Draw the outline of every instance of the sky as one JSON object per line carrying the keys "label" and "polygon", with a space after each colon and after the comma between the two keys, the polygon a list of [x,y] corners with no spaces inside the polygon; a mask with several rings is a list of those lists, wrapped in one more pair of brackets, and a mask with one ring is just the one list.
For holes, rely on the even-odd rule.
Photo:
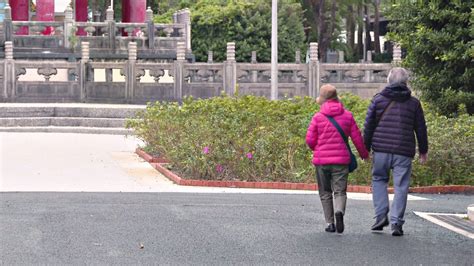
{"label": "sky", "polygon": [[[55,0],[55,12],[64,12],[64,11],[69,3],[70,3],[70,0]],[[36,5],[36,0],[34,0],[33,1]]]}

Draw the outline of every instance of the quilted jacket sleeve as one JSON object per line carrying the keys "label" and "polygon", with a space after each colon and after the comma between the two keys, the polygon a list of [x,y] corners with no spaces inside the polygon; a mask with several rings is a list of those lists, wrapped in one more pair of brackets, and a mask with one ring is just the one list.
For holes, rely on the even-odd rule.
{"label": "quilted jacket sleeve", "polygon": [[419,152],[421,154],[426,154],[428,151],[428,139],[427,128],[424,116],[423,108],[422,107],[420,102],[419,105],[416,111],[415,116],[415,127],[414,127],[418,144]]}
{"label": "quilted jacket sleeve", "polygon": [[362,136],[357,124],[352,115],[351,116],[351,127],[350,136],[359,154],[362,159],[366,159],[368,156],[368,152],[364,144]]}
{"label": "quilted jacket sleeve", "polygon": [[318,114],[314,115],[311,121],[306,134],[306,142],[308,146],[311,150],[314,150],[317,144],[318,135],[317,126],[317,115]]}
{"label": "quilted jacket sleeve", "polygon": [[374,98],[369,106],[366,117],[364,127],[364,142],[366,150],[369,151],[371,150],[372,142],[372,138],[375,130],[376,124],[376,104]]}

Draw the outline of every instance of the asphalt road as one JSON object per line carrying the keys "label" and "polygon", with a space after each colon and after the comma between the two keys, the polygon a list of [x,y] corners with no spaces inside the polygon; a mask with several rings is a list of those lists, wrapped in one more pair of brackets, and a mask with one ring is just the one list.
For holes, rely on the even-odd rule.
{"label": "asphalt road", "polygon": [[370,232],[369,227],[373,223],[371,202],[366,200],[349,200],[346,217],[346,231],[341,235],[323,232],[324,223],[321,205],[316,195],[252,194],[135,193],[0,193],[0,265],[56,264],[103,264],[126,265],[135,264],[210,265],[247,264],[320,265],[384,265],[388,264],[411,265],[474,265],[474,241],[419,218],[412,211],[449,212],[465,213],[467,206],[473,203],[473,197],[460,195],[428,196],[431,200],[408,202],[404,237],[392,237],[388,230],[378,234]]}

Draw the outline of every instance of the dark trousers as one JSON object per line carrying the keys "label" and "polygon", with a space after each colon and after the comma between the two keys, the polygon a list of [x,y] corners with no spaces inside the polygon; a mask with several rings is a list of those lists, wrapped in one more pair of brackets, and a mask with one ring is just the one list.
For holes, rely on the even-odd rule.
{"label": "dark trousers", "polygon": [[[327,223],[334,223],[334,212],[341,211],[344,215],[345,211],[347,198],[346,194],[347,188],[347,182],[349,171],[347,165],[323,165],[316,167],[317,179],[320,197],[324,213],[325,219]],[[334,198],[334,205],[333,202],[333,196]]]}

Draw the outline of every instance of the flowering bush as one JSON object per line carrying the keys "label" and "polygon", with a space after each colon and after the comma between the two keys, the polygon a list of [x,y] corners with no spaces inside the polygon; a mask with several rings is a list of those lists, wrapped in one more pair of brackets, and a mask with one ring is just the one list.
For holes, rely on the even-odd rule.
{"label": "flowering bush", "polygon": [[[176,103],[158,103],[150,104],[145,111],[139,114],[137,118],[128,121],[128,127],[134,128],[137,136],[146,142],[146,151],[166,157],[171,161],[171,168],[184,178],[195,179],[221,180],[274,181],[301,182],[315,182],[314,167],[311,163],[312,154],[305,144],[305,136],[308,124],[319,107],[311,98],[298,98],[275,101],[271,101],[262,97],[248,96],[231,97],[223,96],[205,100],[188,98],[180,106]],[[474,135],[474,119],[467,114],[457,118],[445,118],[428,111],[427,116],[430,139],[430,162],[424,166],[414,164],[414,181],[415,185],[474,183],[473,178],[474,145],[471,140]],[[341,99],[347,109],[352,111],[360,128],[362,127],[369,101],[346,93]],[[360,162],[359,167],[349,178],[350,184],[370,184],[370,164]]]}

